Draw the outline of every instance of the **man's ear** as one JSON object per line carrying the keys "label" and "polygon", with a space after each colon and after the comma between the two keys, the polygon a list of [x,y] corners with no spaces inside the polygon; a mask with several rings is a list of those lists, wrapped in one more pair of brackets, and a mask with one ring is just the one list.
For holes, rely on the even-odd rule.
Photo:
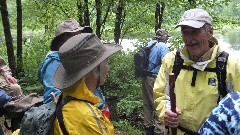
{"label": "man's ear", "polygon": [[213,28],[210,28],[209,31],[210,34],[213,35]]}
{"label": "man's ear", "polygon": [[212,28],[210,30],[209,28],[208,34],[210,40],[213,36],[213,28]]}

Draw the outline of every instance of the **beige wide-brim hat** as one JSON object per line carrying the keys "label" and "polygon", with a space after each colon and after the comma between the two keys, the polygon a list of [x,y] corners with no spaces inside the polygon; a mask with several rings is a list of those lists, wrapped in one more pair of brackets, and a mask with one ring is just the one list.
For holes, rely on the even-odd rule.
{"label": "beige wide-brim hat", "polygon": [[69,39],[60,47],[59,52],[61,63],[57,69],[53,77],[52,82],[55,87],[61,89],[67,88],[71,86],[100,64],[100,63],[113,54],[121,50],[123,48],[119,45],[107,44],[103,44],[100,40],[95,34],[91,33],[83,33],[72,37]]}
{"label": "beige wide-brim hat", "polygon": [[[85,27],[81,27],[79,23],[74,19],[70,18],[72,19],[69,19],[59,24],[56,29],[55,36],[57,37],[62,34],[65,33],[73,33],[75,32],[84,30],[85,28],[89,28],[89,26]],[[92,29],[89,29],[91,30],[87,33],[92,33]]]}
{"label": "beige wide-brim hat", "polygon": [[66,20],[58,25],[55,32],[55,36],[52,41],[51,46],[51,48],[57,46],[58,46],[57,41],[61,40],[63,34],[66,33],[73,33],[81,31],[81,33],[92,33],[93,31],[91,27],[89,26],[87,26],[81,27],[79,23],[74,19],[70,18],[71,19]]}

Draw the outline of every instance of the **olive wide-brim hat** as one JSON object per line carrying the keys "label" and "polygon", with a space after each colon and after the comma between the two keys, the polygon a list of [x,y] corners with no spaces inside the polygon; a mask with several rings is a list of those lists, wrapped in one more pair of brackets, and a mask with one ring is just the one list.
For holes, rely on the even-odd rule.
{"label": "olive wide-brim hat", "polygon": [[123,48],[119,45],[107,44],[103,44],[100,40],[95,34],[91,33],[82,33],[77,35],[76,35],[67,40],[60,48],[59,50],[59,54],[61,63],[56,70],[52,80],[53,85],[57,88],[62,89],[67,88],[71,86],[100,64],[100,63],[113,54],[121,50]]}

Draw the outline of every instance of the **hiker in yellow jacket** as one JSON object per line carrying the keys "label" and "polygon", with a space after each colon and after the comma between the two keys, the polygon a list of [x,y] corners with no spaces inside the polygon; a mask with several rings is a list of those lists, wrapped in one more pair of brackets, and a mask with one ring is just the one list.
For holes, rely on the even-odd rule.
{"label": "hiker in yellow jacket", "polygon": [[[100,40],[95,34],[89,33],[82,33],[71,38],[64,43],[59,50],[59,52],[61,63],[57,69],[55,73],[52,81],[54,86],[62,91],[63,97],[70,96],[76,98],[75,100],[72,100],[63,106],[62,111],[63,115],[63,119],[67,134],[72,135],[114,135],[114,129],[108,118],[102,114],[102,113],[97,107],[97,103],[101,102],[100,98],[94,95],[94,90],[99,86],[104,84],[109,68],[108,61],[108,57],[113,54],[122,49],[122,47],[117,45],[107,44],[103,44]],[[51,135],[64,135],[63,130],[60,126],[59,121],[56,117],[55,121]]]}
{"label": "hiker in yellow jacket", "polygon": [[[217,104],[219,97],[218,87],[220,82],[218,82],[216,72],[212,72],[202,71],[206,68],[215,68],[217,56],[219,56],[222,52],[221,48],[217,44],[217,40],[213,36],[212,18],[207,12],[201,9],[192,9],[185,11],[177,27],[181,28],[182,37],[185,45],[180,53],[180,57],[184,60],[183,65],[191,66],[199,71],[195,72],[192,70],[181,69],[179,74],[175,82],[175,88],[177,113],[171,112],[169,93],[169,82],[168,78],[173,69],[176,52],[177,51],[168,53],[163,59],[161,67],[154,85],[154,98],[157,109],[156,110],[161,122],[164,122],[167,127],[178,127],[177,132],[178,135],[185,134],[196,134],[203,123]],[[240,65],[236,58],[230,54],[229,55],[226,68],[226,89],[228,93],[235,90],[240,90],[240,85],[239,81],[240,75]]]}

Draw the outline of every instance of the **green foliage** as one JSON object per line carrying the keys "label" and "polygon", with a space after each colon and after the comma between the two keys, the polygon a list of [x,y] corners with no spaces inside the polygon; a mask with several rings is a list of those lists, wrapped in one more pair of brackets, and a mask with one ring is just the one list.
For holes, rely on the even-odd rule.
{"label": "green foliage", "polygon": [[3,54],[7,54],[6,45],[5,46],[5,41],[1,40],[0,41],[0,47],[1,45],[0,50],[1,54],[0,55],[5,59],[3,60],[7,61],[7,55],[3,55]]}
{"label": "green foliage", "polygon": [[112,121],[113,124],[115,128],[115,134],[118,135],[143,135],[144,131],[143,133],[143,129],[140,128],[133,125],[128,122],[130,121],[124,120],[120,120],[118,121]]}
{"label": "green foliage", "polygon": [[235,29],[237,30],[228,31],[226,35],[225,36],[227,37],[228,41],[231,45],[231,48],[234,50],[240,50],[240,43],[239,45],[240,41],[240,37],[239,39],[240,35],[239,29]]}
{"label": "green foliage", "polygon": [[141,97],[142,93],[140,81],[139,80],[135,78],[134,74],[133,65],[133,53],[129,53],[121,52],[112,57],[110,63],[110,69],[108,77],[105,84],[106,90],[108,97],[112,96],[116,96],[119,98],[118,109],[119,113],[127,113],[127,115],[129,115],[138,114],[142,112],[142,101]]}
{"label": "green foliage", "polygon": [[122,93],[121,96],[125,97],[129,94],[136,94],[138,93],[133,90],[135,89],[139,89],[140,87],[138,80],[134,78],[133,61],[133,54],[128,54],[124,52],[120,52],[112,57],[110,63],[111,68],[110,69],[108,77],[106,81],[105,86],[111,91],[113,91],[113,93],[110,93],[114,96],[116,96],[119,94],[116,92],[120,92]]}
{"label": "green foliage", "polygon": [[117,107],[118,105],[118,111],[121,113],[125,113],[128,117],[131,116],[139,114],[141,114],[143,110],[143,103],[142,99],[138,99],[138,98],[134,96],[136,95],[128,95],[128,96],[123,98],[119,101]]}
{"label": "green foliage", "polygon": [[23,56],[24,70],[24,74],[20,81],[22,86],[25,93],[29,93],[29,91],[38,90],[38,92],[42,93],[43,92],[38,81],[38,70],[45,56],[49,50],[50,41],[49,37],[43,36],[31,36],[28,41],[24,44],[23,45]]}
{"label": "green foliage", "polygon": [[181,35],[179,31],[172,31],[171,36],[171,37],[168,41],[170,44],[170,48],[169,46],[170,51],[173,51],[183,47],[183,43]]}

